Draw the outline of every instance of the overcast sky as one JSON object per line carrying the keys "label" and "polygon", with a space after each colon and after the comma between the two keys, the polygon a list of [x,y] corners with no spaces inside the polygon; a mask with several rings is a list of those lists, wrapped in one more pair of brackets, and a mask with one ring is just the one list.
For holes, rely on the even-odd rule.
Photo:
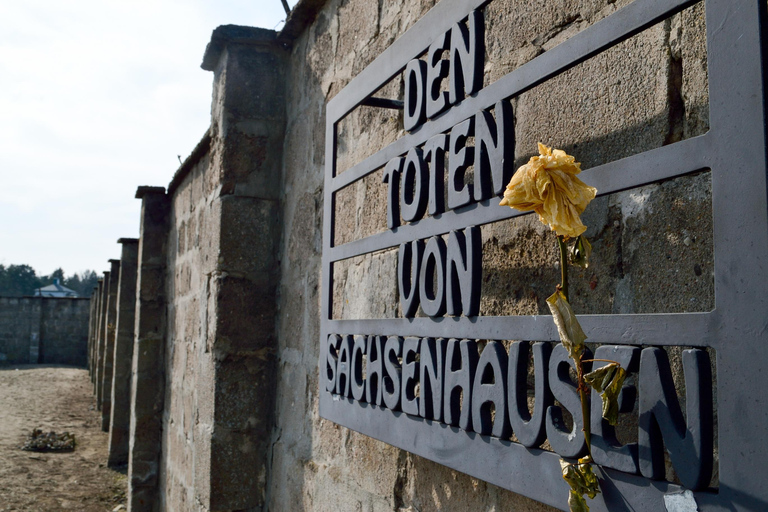
{"label": "overcast sky", "polygon": [[178,156],[187,157],[209,126],[213,74],[199,67],[213,28],[226,23],[279,29],[286,14],[279,0],[25,0],[1,0],[0,5],[0,264],[29,264],[41,275],[62,267],[67,275],[88,269],[105,271],[108,258],[120,258],[119,237],[138,237],[140,201],[133,197],[138,185],[166,186],[179,164]]}

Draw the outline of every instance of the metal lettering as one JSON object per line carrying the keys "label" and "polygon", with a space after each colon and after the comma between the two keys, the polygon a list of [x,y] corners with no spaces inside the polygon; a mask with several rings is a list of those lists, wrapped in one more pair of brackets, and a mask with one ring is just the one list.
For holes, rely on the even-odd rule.
{"label": "metal lettering", "polygon": [[479,313],[482,267],[482,243],[480,229],[476,226],[470,226],[464,231],[451,231],[448,236],[446,272],[446,314],[459,317],[463,312],[465,316],[475,316]]}
{"label": "metal lettering", "polygon": [[423,313],[431,317],[443,315],[445,311],[445,278],[446,256],[446,246],[441,237],[433,237],[428,240],[423,254],[419,278],[419,298]]}
{"label": "metal lettering", "polygon": [[545,414],[549,407],[555,403],[548,384],[548,376],[550,355],[552,350],[552,344],[540,342],[533,345],[534,376],[535,380],[533,415],[529,411],[527,382],[528,370],[528,359],[530,344],[526,341],[512,343],[509,353],[508,378],[508,398],[509,418],[512,430],[522,445],[531,448],[536,447],[542,444],[546,438]]}
{"label": "metal lettering", "polygon": [[427,186],[429,176],[426,164],[423,157],[423,151],[417,147],[410,149],[406,156],[404,165],[402,169],[402,177],[400,191],[400,211],[404,221],[411,222],[421,219],[426,211],[428,195]]}
{"label": "metal lettering", "polygon": [[358,401],[362,400],[365,393],[365,383],[363,377],[363,364],[366,351],[366,337],[361,335],[355,335],[354,342],[351,354],[351,368],[350,375],[351,393],[353,398]]}
{"label": "metal lettering", "polygon": [[566,349],[559,343],[553,350],[550,358],[549,371],[549,378],[550,388],[553,395],[571,415],[573,419],[573,426],[571,430],[566,429],[561,407],[552,404],[547,410],[546,427],[547,437],[553,450],[563,457],[581,457],[587,453],[586,443],[582,432],[583,424],[581,417],[581,405],[576,386],[571,380],[568,369],[573,366]]}
{"label": "metal lettering", "polygon": [[416,370],[416,357],[419,352],[420,338],[412,337],[406,337],[403,343],[402,372],[401,405],[402,411],[410,415],[419,416],[419,398],[416,394],[416,385],[418,381]]}
{"label": "metal lettering", "polygon": [[350,384],[352,341],[352,335],[344,335],[341,341],[338,358],[336,385],[336,393],[346,397],[350,397]]}
{"label": "metal lettering", "polygon": [[434,215],[445,212],[444,189],[445,159],[445,153],[448,143],[448,136],[445,134],[440,134],[430,138],[424,145],[424,160],[428,162],[429,178],[428,215]]}
{"label": "metal lettering", "polygon": [[686,421],[683,417],[675,390],[670,367],[666,352],[658,348],[647,348],[641,351],[639,375],[640,387],[638,436],[640,472],[647,478],[660,479],[665,476],[664,453],[665,445],[680,482],[688,489],[697,490],[707,487],[710,481],[713,464],[713,423],[712,378],[708,354],[701,349],[683,350],[682,356],[686,393]]}
{"label": "metal lettering", "polygon": [[403,164],[403,157],[397,157],[390,160],[384,168],[382,182],[388,184],[387,201],[387,225],[390,230],[400,225],[399,195],[400,183],[400,176]]}
{"label": "metal lettering", "polygon": [[[477,432],[484,435],[491,435],[505,440],[512,434],[506,409],[507,354],[502,344],[491,340],[483,350],[478,363],[472,388],[472,397],[471,404],[473,429]],[[492,420],[491,405],[495,408],[495,416]]]}
{"label": "metal lettering", "polygon": [[416,240],[409,243],[400,244],[398,256],[398,284],[401,309],[404,317],[413,317],[418,309],[419,303],[419,283],[418,281],[422,264],[422,256],[424,253],[424,243],[420,240]]}
{"label": "metal lettering", "polygon": [[[513,342],[508,354],[501,343],[490,340],[479,356],[476,340],[388,336],[375,336],[330,334],[327,339],[326,350],[325,390],[338,395],[373,404],[481,434],[507,440],[513,433],[524,447],[537,448],[547,439],[553,450],[562,457],[575,458],[586,454],[579,397],[569,372],[574,366],[563,345],[546,342]],[[632,413],[635,402],[639,401],[638,443],[621,445],[614,430],[601,416],[601,399],[595,391],[591,396],[592,456],[597,464],[627,473],[639,473],[648,478],[661,479],[665,476],[664,451],[666,446],[678,476],[685,487],[695,490],[706,488],[712,475],[713,415],[711,374],[708,353],[697,349],[683,351],[687,415],[683,418],[666,353],[658,348],[641,349],[630,346],[601,346],[596,351],[595,358],[619,362],[629,373],[638,372],[639,392],[631,382],[625,384],[619,397],[619,412]],[[534,404],[531,412],[528,403],[528,360],[532,349],[534,370]],[[563,417],[563,408],[571,414],[574,426],[567,430]],[[606,363],[596,360],[594,370]],[[588,349],[583,358],[592,359]]]}
{"label": "metal lettering", "polygon": [[341,337],[336,334],[330,334],[327,339],[326,350],[326,386],[325,385],[326,391],[335,392],[337,376],[338,356],[338,349],[341,342]]}
{"label": "metal lettering", "polygon": [[471,340],[463,340],[449,339],[447,346],[445,361],[444,386],[443,396],[444,400],[444,411],[445,423],[453,426],[457,426],[466,431],[472,430],[471,400],[472,394],[472,387],[479,358],[476,342]]}
{"label": "metal lettering", "polygon": [[450,62],[449,99],[450,103],[454,104],[463,99],[464,95],[469,96],[482,88],[483,76],[484,40],[484,19],[480,11],[474,11],[469,14],[466,26],[462,23],[455,23],[451,30],[450,41]]}
{"label": "metal lettering", "polygon": [[437,339],[431,338],[423,338],[420,345],[420,392],[419,415],[424,418],[437,421],[442,421],[442,402],[444,362],[444,355],[446,351],[446,340],[442,338]]}
{"label": "metal lettering", "polygon": [[368,336],[367,341],[367,353],[365,397],[366,402],[380,406],[383,404],[383,359],[384,355],[383,350],[383,343],[384,337],[380,336]]}
{"label": "metal lettering", "polygon": [[437,37],[437,38],[430,46],[427,53],[426,72],[426,90],[427,94],[426,103],[426,117],[432,119],[446,109],[449,105],[447,91],[441,91],[442,80],[448,76],[450,67],[450,61],[442,58],[443,51],[449,49],[450,32]]}
{"label": "metal lettering", "polygon": [[475,150],[474,159],[475,181],[475,195],[477,200],[484,200],[503,193],[514,172],[514,132],[512,108],[508,101],[503,100],[496,103],[494,109],[496,120],[489,111],[480,111],[475,116]]}
{"label": "metal lettering", "polygon": [[384,352],[384,362],[386,374],[383,380],[383,398],[385,406],[392,411],[396,411],[400,410],[401,389],[400,383],[402,382],[401,375],[401,366],[397,358],[400,356],[403,343],[403,338],[396,336],[390,336],[387,340]]}
{"label": "metal lettering", "polygon": [[449,153],[448,165],[449,169],[448,186],[448,209],[454,209],[469,204],[473,201],[472,185],[465,183],[465,173],[468,167],[473,162],[475,148],[465,146],[468,137],[473,134],[474,116],[454,126],[450,132]]}
{"label": "metal lettering", "polygon": [[405,89],[404,102],[403,122],[405,130],[410,131],[414,129],[424,122],[426,110],[425,109],[424,93],[426,81],[427,67],[425,62],[417,59],[412,59],[406,66],[404,74]]}

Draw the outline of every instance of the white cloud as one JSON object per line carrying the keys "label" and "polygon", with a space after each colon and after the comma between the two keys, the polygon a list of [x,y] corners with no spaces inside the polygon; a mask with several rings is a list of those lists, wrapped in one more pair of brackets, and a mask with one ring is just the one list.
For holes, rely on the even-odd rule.
{"label": "white cloud", "polygon": [[61,266],[68,272],[106,269],[107,259],[120,256],[116,238],[138,236],[139,201],[133,198],[138,185],[167,185],[178,164],[177,154],[186,157],[209,126],[212,74],[198,67],[213,28],[224,23],[274,28],[285,16],[280,0],[191,0],[73,1],[29,0],[0,3],[0,181],[0,264],[27,263],[43,274]]}

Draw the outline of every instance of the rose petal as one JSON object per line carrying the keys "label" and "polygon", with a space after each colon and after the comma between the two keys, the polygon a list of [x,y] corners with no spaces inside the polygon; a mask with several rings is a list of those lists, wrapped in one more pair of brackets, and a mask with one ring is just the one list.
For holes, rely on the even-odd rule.
{"label": "rose petal", "polygon": [[560,150],[553,150],[539,142],[539,156],[532,157],[527,164],[521,166],[513,176],[504,193],[504,198],[500,204],[524,211],[536,211],[542,221],[559,235],[567,237],[577,237],[587,229],[579,217],[589,203],[596,195],[596,189],[588,186],[575,176],[581,172],[580,165],[573,157]]}

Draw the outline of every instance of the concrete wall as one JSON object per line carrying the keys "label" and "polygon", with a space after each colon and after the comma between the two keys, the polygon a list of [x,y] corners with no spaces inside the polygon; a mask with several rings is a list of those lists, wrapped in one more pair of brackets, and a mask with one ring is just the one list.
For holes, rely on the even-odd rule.
{"label": "concrete wall", "polygon": [[32,297],[14,298],[2,297],[0,301],[0,364],[62,364],[86,367],[87,357],[88,326],[90,310],[90,299],[78,298],[54,298]]}
{"label": "concrete wall", "polygon": [[[324,153],[325,103],[434,4],[430,1],[398,1],[375,4],[364,0],[327,1],[313,22],[294,43],[291,57],[282,192],[283,235],[280,248],[281,277],[278,301],[278,389],[270,472],[269,510],[532,511],[550,508],[318,418],[319,295],[323,172],[328,155]],[[706,132],[708,125],[703,5],[699,4],[513,100],[516,145],[515,167],[527,162],[539,141],[569,151],[587,168]],[[710,311],[713,307],[711,195],[707,173],[598,198],[583,215],[595,251],[591,267],[572,276],[572,301],[578,313]],[[483,227],[483,267],[481,315],[550,314],[544,302],[559,281],[555,237],[533,214]],[[518,0],[494,0],[486,8],[485,86],[630,2],[601,0],[534,3]],[[334,318],[400,317],[395,272],[398,253],[391,251],[349,260],[334,267]],[[337,244],[386,230],[386,188],[378,172],[337,194],[335,237]],[[342,171],[405,134],[397,111],[360,107],[339,124],[338,171]],[[398,78],[376,95],[402,99],[402,85]]]}
{"label": "concrete wall", "polygon": [[[139,187],[143,203],[132,371],[129,470],[129,510],[247,510],[544,511],[548,507],[321,419],[318,414],[318,375],[324,164],[329,155],[325,154],[325,104],[436,3],[430,0],[300,0],[282,33],[226,25],[215,31],[203,59],[203,68],[213,72],[212,126],[173,178],[167,189]],[[538,141],[567,150],[588,168],[701,134],[708,130],[704,4],[698,4],[514,99],[515,167],[528,161]],[[583,215],[594,250],[590,269],[571,274],[572,303],[578,313],[636,313],[710,311],[714,306],[711,188],[707,171],[596,199]],[[482,227],[483,261],[481,315],[549,314],[544,302],[558,281],[555,237],[532,214]],[[484,86],[628,4],[629,0],[564,0],[534,4],[521,0],[494,0],[485,7],[486,45]],[[334,269],[335,318],[401,317],[395,274],[396,250],[340,262]],[[399,111],[360,106],[340,123],[337,150],[340,173],[405,134]],[[386,230],[386,186],[377,172],[336,194],[336,244]],[[92,359],[99,365],[104,306],[94,307]],[[402,100],[403,83],[398,75],[377,94]],[[680,381],[679,353],[670,350],[677,376]],[[631,421],[619,433],[631,436]],[[148,193],[157,207],[148,211]]]}

